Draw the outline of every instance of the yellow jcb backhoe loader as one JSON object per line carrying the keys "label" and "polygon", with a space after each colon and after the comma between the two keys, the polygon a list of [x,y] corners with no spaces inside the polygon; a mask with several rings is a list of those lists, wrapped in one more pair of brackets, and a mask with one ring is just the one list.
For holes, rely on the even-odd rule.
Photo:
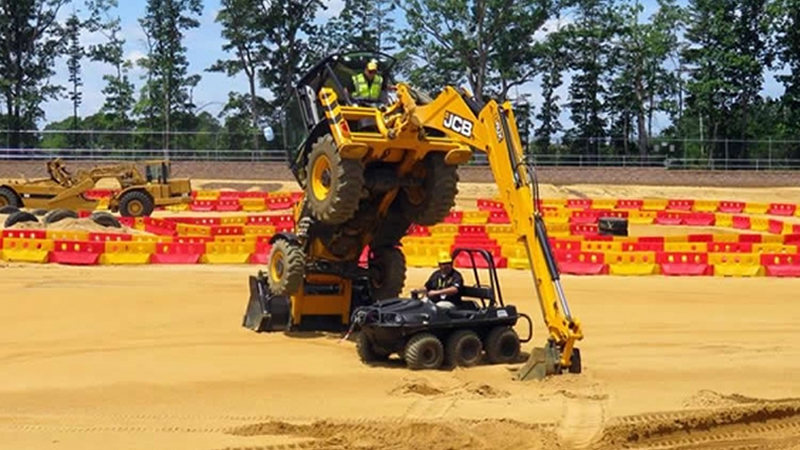
{"label": "yellow jcb backhoe loader", "polygon": [[[323,329],[323,321],[332,319],[334,327],[349,326],[352,311],[380,300],[397,297],[405,280],[405,259],[397,245],[411,223],[431,225],[441,222],[452,207],[457,190],[457,165],[469,162],[474,152],[485,152],[517,238],[526,248],[548,338],[546,347],[535,349],[528,363],[518,373],[519,380],[567,371],[578,373],[582,364],[574,342],[584,338],[580,323],[570,312],[537,202],[538,189],[532,168],[525,162],[514,115],[509,102],[478,104],[469,92],[448,87],[433,100],[403,83],[396,84],[397,99],[386,106],[364,103],[351,98],[346,86],[348,78],[362,69],[368,60],[391,61],[385,54],[365,53],[331,55],[312,69],[298,84],[294,95],[284,110],[283,136],[289,163],[306,195],[295,208],[296,232],[274,235],[267,272],[250,277],[250,299],[242,325],[257,331],[296,329]],[[365,246],[370,248],[368,268],[358,266],[358,258]]]}

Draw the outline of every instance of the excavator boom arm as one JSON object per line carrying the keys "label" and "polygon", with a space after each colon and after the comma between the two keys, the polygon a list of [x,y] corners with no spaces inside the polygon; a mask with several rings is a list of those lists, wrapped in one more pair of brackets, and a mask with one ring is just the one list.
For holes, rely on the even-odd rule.
{"label": "excavator boom arm", "polygon": [[[559,364],[563,367],[570,366],[574,342],[583,338],[580,322],[572,316],[560,282],[559,272],[548,240],[545,224],[537,205],[538,190],[531,167],[526,163],[513,111],[509,102],[499,104],[493,100],[481,106],[466,90],[459,92],[449,86],[432,102],[422,106],[414,105],[407,87],[401,84],[398,89],[398,94],[408,116],[399,122],[397,133],[419,133],[426,129],[439,130],[474,151],[481,151],[486,154],[496,183],[518,241],[525,245],[544,321],[549,330],[550,340],[558,346],[561,352]],[[411,112],[407,105],[412,105]]]}

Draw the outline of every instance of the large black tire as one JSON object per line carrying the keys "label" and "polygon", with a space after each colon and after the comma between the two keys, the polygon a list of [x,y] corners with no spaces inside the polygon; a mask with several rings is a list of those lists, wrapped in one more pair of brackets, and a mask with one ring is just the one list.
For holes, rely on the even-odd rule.
{"label": "large black tire", "polygon": [[23,206],[22,202],[17,194],[11,189],[7,187],[0,187],[0,207],[7,206],[11,206],[19,208]]}
{"label": "large black tire", "polygon": [[436,370],[442,366],[444,359],[444,349],[440,340],[432,334],[428,333],[420,333],[411,337],[405,346],[405,350],[403,355],[408,367],[413,370]]}
{"label": "large black tire", "polygon": [[43,222],[46,224],[53,224],[65,219],[69,218],[76,219],[79,217],[77,213],[71,210],[65,209],[56,209],[47,213],[44,217]]}
{"label": "large black tire", "polygon": [[378,361],[385,361],[390,354],[381,348],[377,348],[370,342],[365,333],[359,331],[357,338],[356,345],[358,354],[361,361],[366,364]]}
{"label": "large black tire", "polygon": [[48,212],[48,210],[44,209],[36,209],[30,212],[33,212],[31,213],[37,216],[43,216],[47,214]]}
{"label": "large black tire", "polygon": [[143,191],[136,190],[125,193],[120,200],[119,207],[120,214],[125,217],[137,217],[150,216],[155,209],[154,200],[149,194]]}
{"label": "large black tire", "polygon": [[4,227],[8,228],[18,223],[29,222],[34,222],[39,223],[37,217],[30,213],[25,211],[18,211],[13,213],[7,217],[4,223]]}
{"label": "large black tire", "polygon": [[373,248],[382,247],[391,247],[399,245],[401,240],[407,233],[409,228],[412,224],[411,220],[404,214],[399,205],[395,206],[396,202],[390,208],[386,216],[374,232],[371,245]]}
{"label": "large black tire", "polygon": [[308,158],[306,174],[306,195],[308,207],[313,216],[324,223],[336,225],[341,224],[352,218],[359,207],[364,183],[364,167],[360,160],[343,159],[339,153],[332,135],[324,135],[314,143]]}
{"label": "large black tire", "polygon": [[413,170],[411,176],[423,178],[423,185],[419,187],[409,187],[401,189],[399,195],[402,207],[407,218],[411,221],[423,226],[432,226],[442,222],[448,215],[455,204],[455,199],[458,193],[459,174],[456,166],[447,165],[444,160],[444,152],[436,152],[430,154],[419,164]]}
{"label": "large black tire", "polygon": [[382,247],[370,250],[368,263],[372,296],[377,301],[392,298],[396,298],[401,292],[404,286],[406,278],[406,263],[404,255],[397,247]]}
{"label": "large black tire", "polygon": [[91,218],[93,222],[101,226],[106,227],[117,228],[121,228],[121,225],[118,219],[111,214],[106,212],[98,211],[91,214]]}
{"label": "large black tire", "polygon": [[471,330],[459,330],[452,333],[447,339],[445,355],[445,364],[451,367],[471,367],[477,365],[481,360],[483,353],[483,345],[478,334]]}
{"label": "large black tire", "polygon": [[519,357],[521,349],[519,336],[511,327],[495,327],[490,332],[484,345],[489,361],[494,364],[506,364],[515,362]]}
{"label": "large black tire", "polygon": [[0,214],[10,215],[20,210],[15,206],[7,205],[5,206],[0,207]]}
{"label": "large black tire", "polygon": [[305,256],[302,250],[297,244],[285,239],[280,238],[272,246],[269,259],[269,267],[267,281],[269,287],[273,294],[289,296],[295,294],[301,287],[305,272]]}

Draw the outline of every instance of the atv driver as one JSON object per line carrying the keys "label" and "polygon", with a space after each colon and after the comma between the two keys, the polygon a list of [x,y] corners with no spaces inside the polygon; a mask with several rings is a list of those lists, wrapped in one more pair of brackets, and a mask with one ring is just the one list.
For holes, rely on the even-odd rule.
{"label": "atv driver", "polygon": [[441,252],[438,261],[439,269],[433,272],[423,288],[413,290],[411,294],[422,294],[425,296],[424,300],[433,301],[438,308],[447,309],[453,309],[458,307],[462,303],[460,290],[463,285],[463,278],[460,272],[453,268],[453,262],[451,256],[445,252]]}

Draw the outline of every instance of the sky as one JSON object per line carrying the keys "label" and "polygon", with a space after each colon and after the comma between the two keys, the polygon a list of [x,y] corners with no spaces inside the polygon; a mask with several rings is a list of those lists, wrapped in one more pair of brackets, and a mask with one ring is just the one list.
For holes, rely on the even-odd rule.
{"label": "sky", "polygon": [[[244,75],[230,78],[224,74],[204,71],[219,59],[230,58],[222,49],[225,40],[221,37],[222,27],[214,21],[220,8],[220,0],[203,0],[203,13],[198,19],[201,26],[187,32],[184,42],[186,48],[190,74],[199,74],[203,77],[193,93],[193,100],[198,109],[217,115],[224,105],[231,90],[246,92],[247,84]],[[137,20],[144,15],[146,0],[119,0],[119,7],[111,13],[121,16],[122,36],[126,41],[125,46],[125,57],[134,61],[146,53],[144,35]],[[83,87],[83,103],[79,111],[80,116],[94,114],[102,105],[104,97],[101,91],[105,85],[102,75],[113,73],[110,65],[84,60],[82,69]],[[62,120],[72,115],[72,104],[67,98],[48,102],[43,105],[46,115],[44,123]],[[528,99],[537,111],[542,98],[538,78],[511,94],[529,94]],[[342,9],[344,0],[326,0],[327,10],[318,12],[318,20],[322,21],[337,15]],[[771,96],[779,96],[784,89],[770,75],[765,78],[764,92]],[[55,68],[57,73],[50,82],[67,85],[66,60],[62,58]],[[66,18],[76,7],[79,14],[83,12],[83,0],[75,0],[74,5],[68,5],[60,11],[61,18]],[[642,17],[648,17],[655,12],[656,0],[641,0],[645,10]],[[143,81],[141,77],[145,75],[143,70],[136,68],[129,75],[138,89]],[[569,76],[565,76],[563,85],[557,92],[564,103],[568,98]],[[544,28],[551,29],[570,20],[569,16],[556,20],[551,20]],[[83,41],[86,45],[99,42],[100,35],[83,35]],[[562,108],[562,125],[569,127],[568,111]],[[667,125],[666,117],[660,117],[655,125],[657,130]],[[679,4],[685,4],[687,0],[679,0]],[[262,96],[269,96],[267,92],[261,92]]]}

